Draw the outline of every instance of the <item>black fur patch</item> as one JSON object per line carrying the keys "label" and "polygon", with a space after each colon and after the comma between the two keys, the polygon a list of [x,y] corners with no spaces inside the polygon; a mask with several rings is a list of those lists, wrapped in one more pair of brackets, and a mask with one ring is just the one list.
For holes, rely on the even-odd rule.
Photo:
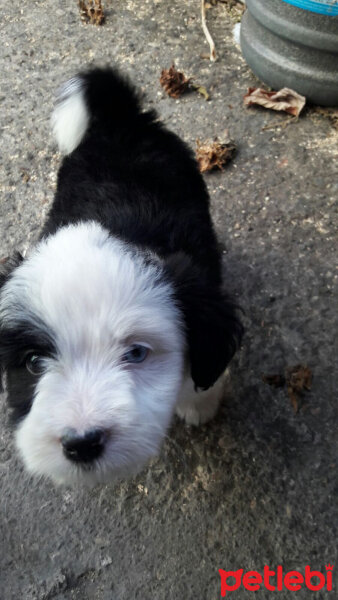
{"label": "black fur patch", "polygon": [[12,256],[3,259],[0,265],[0,291],[3,286],[7,281],[11,275],[14,269],[20,265],[23,260],[24,260],[22,256],[19,252],[15,252]]}
{"label": "black fur patch", "polygon": [[193,258],[178,254],[168,258],[166,264],[169,274],[173,280],[178,304],[184,316],[188,344],[191,374],[196,388],[207,389],[212,386],[225,369],[239,345],[243,333],[243,329],[238,316],[238,308],[226,295],[219,285],[210,275],[209,271],[195,266]]}
{"label": "black fur patch", "polygon": [[39,377],[33,375],[27,371],[25,364],[27,353],[33,351],[38,354],[47,357],[56,356],[56,349],[52,340],[52,336],[48,335],[46,328],[41,324],[40,328],[37,320],[35,325],[30,321],[22,322],[14,327],[0,327],[0,363],[2,367],[2,371],[6,371],[7,375],[7,381],[8,402],[12,412],[11,416],[12,422],[15,422],[27,414],[31,407],[35,388],[38,381]]}
{"label": "black fur patch", "polygon": [[[22,256],[19,252],[15,252],[11,257],[4,258],[0,266],[0,294],[2,288],[9,279],[14,269],[20,265],[23,260]],[[0,325],[0,393],[3,392],[3,377],[5,368],[2,360],[1,359],[1,343],[3,336],[1,332],[1,322]]]}

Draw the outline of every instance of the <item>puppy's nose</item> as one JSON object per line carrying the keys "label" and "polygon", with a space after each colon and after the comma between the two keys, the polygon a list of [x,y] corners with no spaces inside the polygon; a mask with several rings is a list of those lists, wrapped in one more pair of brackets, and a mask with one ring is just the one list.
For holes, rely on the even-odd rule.
{"label": "puppy's nose", "polygon": [[67,430],[61,438],[61,443],[63,447],[63,451],[66,458],[72,461],[80,463],[89,463],[98,458],[102,453],[104,449],[105,437],[105,432],[101,429],[97,428],[95,429],[91,429],[87,431],[82,435],[78,434],[74,429]]}

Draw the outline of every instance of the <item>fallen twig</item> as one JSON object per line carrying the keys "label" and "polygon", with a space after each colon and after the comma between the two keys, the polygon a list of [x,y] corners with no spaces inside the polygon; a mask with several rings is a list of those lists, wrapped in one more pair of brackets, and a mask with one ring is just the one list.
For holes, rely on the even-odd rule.
{"label": "fallen twig", "polygon": [[201,0],[201,14],[202,28],[209,45],[210,49],[210,61],[214,62],[216,59],[216,52],[215,45],[207,26],[206,21],[206,8],[205,4],[206,0]]}
{"label": "fallen twig", "polygon": [[299,117],[295,117],[291,116],[292,117],[284,118],[283,120],[281,119],[277,121],[273,121],[273,122],[263,127],[262,127],[261,131],[265,131],[271,129],[278,128],[285,129],[289,124],[298,122],[299,121]]}

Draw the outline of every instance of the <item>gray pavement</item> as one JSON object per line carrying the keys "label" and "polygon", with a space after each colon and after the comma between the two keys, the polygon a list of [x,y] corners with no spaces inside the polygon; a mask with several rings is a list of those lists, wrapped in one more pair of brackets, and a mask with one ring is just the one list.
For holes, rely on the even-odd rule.
{"label": "gray pavement", "polygon": [[[212,138],[229,129],[239,151],[226,170],[205,176],[211,196],[212,212],[224,254],[225,282],[246,311],[246,336],[231,369],[231,383],[217,419],[200,429],[190,429],[175,420],[159,458],[132,481],[87,491],[56,488],[51,483],[28,478],[16,457],[4,402],[1,406],[0,451],[0,598],[4,600],[215,600],[221,597],[219,569],[263,570],[264,565],[304,571],[305,564],[324,572],[326,563],[337,565],[337,355],[336,334],[337,329],[335,255],[337,247],[338,131],[326,116],[309,107],[298,121],[285,125],[290,117],[261,109],[243,109],[242,98],[249,85],[258,85],[232,40],[233,20],[225,3],[219,3],[207,13],[219,55],[214,65],[199,56],[208,50],[200,25],[199,0],[118,0],[107,2],[106,23],[100,28],[82,25],[75,0],[13,0],[2,7],[0,56],[1,180],[0,211],[1,257],[33,244],[52,198],[60,159],[49,131],[49,120],[56,86],[87,64],[119,64],[145,92],[148,106],[154,107],[168,125],[194,147],[196,139]],[[277,390],[262,382],[261,374],[277,373],[298,363],[307,364],[313,373],[313,384],[296,415],[284,387]],[[164,94],[158,80],[162,69],[172,62],[211,91],[209,103],[194,92],[174,101]],[[256,595],[258,600],[273,599],[324,600],[337,597],[337,592],[269,592],[262,588]],[[242,588],[226,596],[235,600],[253,596]]]}

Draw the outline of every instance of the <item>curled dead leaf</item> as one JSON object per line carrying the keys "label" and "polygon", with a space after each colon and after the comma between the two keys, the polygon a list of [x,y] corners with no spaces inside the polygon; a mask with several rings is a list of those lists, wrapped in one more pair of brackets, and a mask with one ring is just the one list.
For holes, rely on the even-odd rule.
{"label": "curled dead leaf", "polygon": [[79,0],[78,4],[79,6],[81,19],[84,23],[89,24],[87,23],[93,24],[99,26],[103,24],[104,20],[104,11],[101,0]]}
{"label": "curled dead leaf", "polygon": [[286,368],[286,376],[288,383],[293,389],[295,392],[310,391],[312,384],[312,373],[308,367],[300,364],[293,367]]}
{"label": "curled dead leaf", "polygon": [[184,73],[177,70],[174,64],[167,70],[165,69],[162,70],[160,79],[160,83],[168,95],[176,99],[180,97],[189,87],[191,79],[185,77]]}
{"label": "curled dead leaf", "polygon": [[226,139],[222,142],[215,138],[214,141],[208,142],[202,142],[197,139],[196,141],[197,147],[196,152],[196,156],[200,171],[203,172],[210,171],[216,168],[222,170],[226,163],[230,161],[234,154],[236,147],[233,141],[228,136],[228,132],[226,132]]}
{"label": "curled dead leaf", "polygon": [[295,413],[299,412],[299,407],[304,391],[310,391],[312,384],[312,372],[307,366],[299,364],[292,367],[287,367],[285,370],[285,375],[280,374],[268,375],[262,375],[262,380],[266,383],[277,388],[278,387],[282,387],[286,384],[289,397]]}
{"label": "curled dead leaf", "polygon": [[204,97],[206,101],[208,101],[210,97],[210,96],[205,87],[198,84],[192,83],[190,83],[191,87],[198,93]]}
{"label": "curled dead leaf", "polygon": [[174,64],[167,70],[165,69],[162,70],[160,78],[160,83],[168,95],[176,99],[180,97],[183,93],[190,90],[194,90],[205,98],[205,100],[209,100],[210,96],[205,87],[197,83],[193,83],[193,78],[187,78],[184,73],[177,70]]}
{"label": "curled dead leaf", "polygon": [[283,387],[285,384],[285,378],[283,375],[279,374],[268,375],[262,374],[262,378],[263,382],[267,384],[277,388],[279,387]]}
{"label": "curled dead leaf", "polygon": [[246,106],[259,105],[277,111],[284,111],[294,116],[298,117],[305,105],[306,101],[305,97],[288,88],[284,88],[277,92],[273,91],[270,92],[261,88],[249,88],[247,93],[244,97],[244,105]]}
{"label": "curled dead leaf", "polygon": [[219,2],[225,5],[228,10],[233,17],[239,17],[244,13],[246,9],[245,2],[242,1],[244,0],[216,0]]}

